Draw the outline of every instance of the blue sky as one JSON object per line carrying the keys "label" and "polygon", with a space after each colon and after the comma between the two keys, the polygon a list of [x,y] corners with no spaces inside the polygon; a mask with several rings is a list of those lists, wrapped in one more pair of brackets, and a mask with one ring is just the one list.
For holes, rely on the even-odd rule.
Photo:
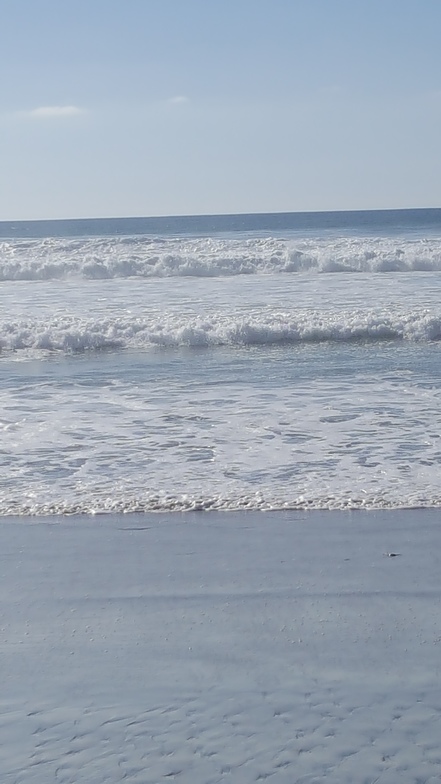
{"label": "blue sky", "polygon": [[441,0],[0,0],[0,167],[0,220],[78,217],[391,208],[441,206]]}

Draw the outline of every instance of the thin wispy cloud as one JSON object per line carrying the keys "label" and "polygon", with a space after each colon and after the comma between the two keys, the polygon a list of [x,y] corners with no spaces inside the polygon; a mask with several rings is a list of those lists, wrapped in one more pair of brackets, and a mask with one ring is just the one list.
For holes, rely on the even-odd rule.
{"label": "thin wispy cloud", "polygon": [[27,116],[34,118],[39,118],[43,119],[48,118],[55,118],[72,117],[80,115],[84,113],[84,109],[73,105],[66,105],[64,106],[44,106],[36,108],[26,112]]}
{"label": "thin wispy cloud", "polygon": [[178,95],[172,97],[168,99],[167,103],[174,105],[184,104],[189,102],[189,100],[187,96],[182,95]]}

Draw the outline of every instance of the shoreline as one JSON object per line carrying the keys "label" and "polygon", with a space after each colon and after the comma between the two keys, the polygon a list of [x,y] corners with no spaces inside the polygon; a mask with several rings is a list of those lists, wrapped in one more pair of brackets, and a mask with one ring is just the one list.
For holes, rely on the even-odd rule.
{"label": "shoreline", "polygon": [[373,507],[357,505],[341,507],[317,507],[263,508],[259,507],[251,508],[245,506],[240,508],[216,508],[211,506],[205,507],[197,505],[193,507],[170,509],[165,508],[151,509],[110,510],[105,509],[94,511],[58,511],[50,512],[0,513],[0,525],[5,522],[42,522],[49,521],[58,522],[71,520],[86,521],[120,518],[168,518],[172,519],[184,517],[194,518],[218,516],[222,519],[227,519],[231,516],[254,515],[258,518],[265,516],[277,518],[290,516],[294,519],[300,518],[305,515],[312,518],[319,516],[340,517],[349,515],[375,517],[386,515],[396,516],[413,514],[436,515],[441,519],[441,501],[439,505],[414,505]]}

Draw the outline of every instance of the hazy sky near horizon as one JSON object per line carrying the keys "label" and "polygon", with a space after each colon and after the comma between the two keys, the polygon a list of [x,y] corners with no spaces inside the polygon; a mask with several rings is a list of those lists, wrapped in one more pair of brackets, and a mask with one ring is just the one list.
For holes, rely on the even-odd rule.
{"label": "hazy sky near horizon", "polygon": [[81,217],[392,208],[441,206],[441,92],[441,0],[0,0],[0,137],[0,220]]}

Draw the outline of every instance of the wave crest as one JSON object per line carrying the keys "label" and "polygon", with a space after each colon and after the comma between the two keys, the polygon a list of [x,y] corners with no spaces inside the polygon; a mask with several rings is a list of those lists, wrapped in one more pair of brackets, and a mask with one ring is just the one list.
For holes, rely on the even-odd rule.
{"label": "wave crest", "polygon": [[246,239],[115,237],[107,238],[24,240],[4,241],[0,243],[0,281],[58,280],[73,277],[96,280],[116,278],[199,277],[214,277],[257,274],[276,274],[354,272],[371,273],[437,271],[441,270],[441,239],[420,240],[381,238],[354,238],[293,240],[274,238],[250,238]]}
{"label": "wave crest", "polygon": [[263,311],[249,316],[228,315],[221,313],[204,317],[170,314],[149,318],[130,316],[89,319],[71,316],[56,317],[49,320],[35,319],[0,322],[0,349],[4,351],[30,351],[71,353],[97,350],[160,347],[200,347],[276,345],[301,343],[398,340],[432,341],[441,339],[441,315],[429,312],[392,313],[384,311],[352,311],[334,313],[306,310],[299,314]]}

